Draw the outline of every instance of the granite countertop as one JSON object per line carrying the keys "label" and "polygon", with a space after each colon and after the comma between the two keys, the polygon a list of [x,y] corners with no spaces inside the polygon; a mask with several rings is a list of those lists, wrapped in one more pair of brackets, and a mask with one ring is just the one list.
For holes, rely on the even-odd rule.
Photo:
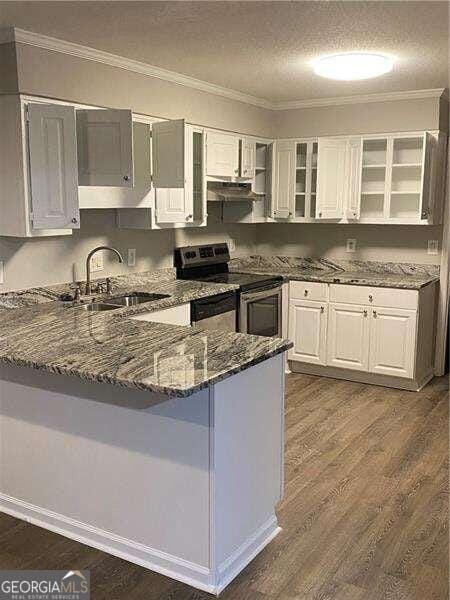
{"label": "granite countertop", "polygon": [[[99,383],[105,383],[172,396],[185,397],[289,349],[293,344],[286,340],[219,331],[207,331],[203,329],[132,320],[126,317],[142,312],[160,309],[234,289],[233,285],[180,281],[171,279],[150,281],[145,275],[114,279],[114,294],[130,291],[160,292],[170,294],[168,298],[130,308],[123,308],[103,313],[87,313],[78,304],[55,301],[63,286],[56,286],[52,289],[40,288],[18,294],[8,293],[9,303],[3,298],[4,310],[0,310],[0,361],[7,364],[28,367],[42,371],[67,375]],[[6,310],[6,304],[10,308],[13,303],[16,310]],[[22,308],[18,299],[22,298]]]}
{"label": "granite countertop", "polygon": [[284,257],[278,256],[274,257],[253,256],[242,259],[235,259],[230,262],[230,271],[282,276],[286,281],[293,280],[329,283],[336,283],[417,290],[439,279],[438,267],[431,265],[419,265],[407,263],[387,263],[372,261],[332,261],[323,259]]}

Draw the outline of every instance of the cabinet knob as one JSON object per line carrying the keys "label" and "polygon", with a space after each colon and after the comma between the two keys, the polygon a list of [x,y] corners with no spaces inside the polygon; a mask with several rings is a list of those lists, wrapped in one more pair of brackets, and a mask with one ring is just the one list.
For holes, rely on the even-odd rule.
{"label": "cabinet knob", "polygon": [[363,311],[364,317],[367,317],[368,315],[368,311],[366,310]]}
{"label": "cabinet knob", "polygon": [[377,318],[377,311],[375,310],[373,310],[373,317],[376,318]]}
{"label": "cabinet knob", "polygon": [[128,175],[124,175],[123,178],[124,181],[129,181],[130,177]]}
{"label": "cabinet knob", "polygon": [[321,313],[324,313],[324,309],[325,310],[324,306],[321,306],[320,309]]}
{"label": "cabinet knob", "polygon": [[186,221],[188,221],[192,220],[193,216],[194,215],[190,214],[186,216]]}
{"label": "cabinet knob", "polygon": [[304,295],[305,297],[308,296],[309,291],[306,289],[304,291]]}
{"label": "cabinet knob", "polygon": [[318,216],[321,217],[322,217],[322,212],[319,212]]}
{"label": "cabinet knob", "polygon": [[234,171],[235,174],[238,174],[239,172],[238,168],[237,170],[236,168]]}
{"label": "cabinet knob", "polygon": [[371,295],[368,296],[369,302],[373,302],[373,296]]}
{"label": "cabinet knob", "polygon": [[74,224],[78,223],[78,219],[75,217],[74,216],[71,220],[72,223]]}

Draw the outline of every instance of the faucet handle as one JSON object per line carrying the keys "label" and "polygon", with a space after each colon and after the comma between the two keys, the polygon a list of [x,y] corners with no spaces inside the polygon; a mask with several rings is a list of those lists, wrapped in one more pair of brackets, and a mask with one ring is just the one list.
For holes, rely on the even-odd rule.
{"label": "faucet handle", "polygon": [[108,293],[108,294],[112,293],[112,284],[111,279],[110,277],[106,277],[105,283],[106,285],[106,293]]}
{"label": "faucet handle", "polygon": [[80,301],[81,297],[81,287],[79,282],[75,282],[69,286],[72,291],[73,289],[74,295],[74,301]]}

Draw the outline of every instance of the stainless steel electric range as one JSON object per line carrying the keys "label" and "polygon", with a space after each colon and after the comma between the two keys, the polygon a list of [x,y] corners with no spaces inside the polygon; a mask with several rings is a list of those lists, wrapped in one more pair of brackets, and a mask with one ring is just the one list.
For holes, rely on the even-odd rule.
{"label": "stainless steel electric range", "polygon": [[229,272],[230,253],[226,243],[182,247],[175,249],[175,264],[178,278],[192,280],[234,284],[239,286],[238,303],[237,330],[244,333],[265,336],[276,336],[281,337],[282,299],[281,295],[282,277],[276,276]]}

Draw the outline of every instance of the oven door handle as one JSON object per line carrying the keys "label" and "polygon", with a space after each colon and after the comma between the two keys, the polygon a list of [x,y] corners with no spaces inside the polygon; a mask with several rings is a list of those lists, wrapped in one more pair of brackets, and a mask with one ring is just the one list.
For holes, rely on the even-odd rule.
{"label": "oven door handle", "polygon": [[[241,292],[241,299],[243,302],[247,302],[255,300],[262,298],[269,297],[273,295],[281,295],[281,285],[274,287],[272,286],[261,289],[256,292]],[[272,291],[274,293],[268,293]]]}

